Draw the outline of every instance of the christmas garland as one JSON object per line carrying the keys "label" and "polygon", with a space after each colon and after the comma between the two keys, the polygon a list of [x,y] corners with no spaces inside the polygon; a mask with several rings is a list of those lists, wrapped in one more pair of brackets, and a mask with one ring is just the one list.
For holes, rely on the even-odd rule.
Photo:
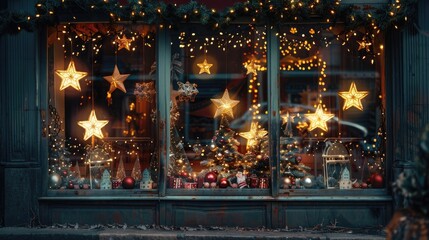
{"label": "christmas garland", "polygon": [[[241,19],[260,24],[268,24],[273,25],[285,23],[298,23],[317,16],[320,21],[333,25],[340,22],[348,29],[364,28],[368,30],[385,30],[393,26],[398,27],[412,20],[407,18],[411,17],[416,10],[417,0],[396,0],[389,4],[383,4],[382,8],[369,5],[344,4],[337,0],[298,0],[294,1],[272,0],[261,1],[251,0],[244,2],[237,2],[232,6],[220,11],[209,8],[195,1],[191,1],[185,4],[177,5],[160,1],[147,0],[41,0],[36,5],[35,13],[29,14],[4,10],[0,11],[0,34],[14,34],[22,30],[33,31],[40,27],[70,21],[83,21],[92,16],[101,17],[96,20],[108,20],[112,22],[138,22],[149,24],[173,26],[185,22],[196,22],[217,29],[222,30],[237,19]],[[63,16],[70,16],[70,19],[62,19]]]}

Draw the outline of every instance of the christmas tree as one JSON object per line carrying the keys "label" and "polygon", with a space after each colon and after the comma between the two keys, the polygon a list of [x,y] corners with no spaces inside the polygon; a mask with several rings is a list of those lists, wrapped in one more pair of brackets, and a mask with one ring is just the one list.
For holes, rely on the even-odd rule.
{"label": "christmas tree", "polygon": [[126,176],[126,175],[124,166],[123,161],[121,156],[117,171],[116,175],[116,179],[119,179],[121,182]]}
{"label": "christmas tree", "polygon": [[50,175],[49,182],[49,187],[53,189],[57,189],[68,184],[69,181],[76,181],[76,174],[69,168],[73,165],[69,157],[69,153],[67,149],[65,140],[61,133],[63,132],[61,125],[61,120],[59,115],[54,106],[49,105],[50,114],[49,121],[49,129],[48,127],[49,135],[49,175]]}
{"label": "christmas tree", "polygon": [[137,157],[134,164],[131,174],[131,176],[134,180],[139,181],[142,179],[142,176],[140,168],[140,162],[138,157]]}
{"label": "christmas tree", "polygon": [[234,138],[235,132],[229,127],[229,123],[226,117],[222,114],[220,125],[219,129],[215,131],[215,134],[209,146],[210,150],[207,155],[207,160],[202,161],[200,165],[206,166],[208,170],[201,172],[204,173],[207,171],[217,171],[220,175],[225,177],[231,175],[231,170],[235,170],[241,163],[243,156],[238,150],[239,142]]}
{"label": "christmas tree", "polygon": [[247,147],[247,151],[244,157],[242,165],[248,170],[249,175],[255,175],[259,177],[268,177],[270,172],[269,163],[269,145],[268,136],[266,133],[260,136],[256,135],[252,140],[252,144]]}
{"label": "christmas tree", "polygon": [[182,177],[186,178],[190,176],[190,174],[192,171],[192,167],[190,166],[189,159],[187,158],[183,143],[180,139],[179,135],[176,129],[177,128],[172,127],[170,131],[171,135],[170,155],[170,159],[168,172],[168,176],[177,178],[178,177]]}

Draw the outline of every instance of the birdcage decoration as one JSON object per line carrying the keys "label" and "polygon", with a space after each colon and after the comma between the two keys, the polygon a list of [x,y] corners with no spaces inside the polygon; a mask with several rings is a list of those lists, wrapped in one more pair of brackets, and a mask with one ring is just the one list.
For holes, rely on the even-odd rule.
{"label": "birdcage decoration", "polygon": [[330,143],[332,142],[326,142],[326,145],[322,155],[323,159],[324,169],[324,177],[325,185],[327,189],[336,189],[334,188],[346,189],[346,187],[341,186],[348,186],[349,184],[345,182],[350,181],[349,173],[350,171],[350,153],[342,143],[338,142]]}
{"label": "birdcage decoration", "polygon": [[112,159],[109,154],[103,147],[95,146],[95,147],[88,149],[86,155],[86,159],[85,163],[89,166],[89,176],[90,188],[93,189],[99,189],[100,187],[102,176],[104,172],[104,170],[109,169],[110,169],[110,165],[112,161]]}

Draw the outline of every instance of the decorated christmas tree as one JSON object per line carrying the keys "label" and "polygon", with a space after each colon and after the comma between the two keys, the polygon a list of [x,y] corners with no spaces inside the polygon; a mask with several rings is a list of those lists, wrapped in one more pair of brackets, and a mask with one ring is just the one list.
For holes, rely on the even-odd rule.
{"label": "decorated christmas tree", "polygon": [[[242,165],[246,168],[250,176],[255,175],[259,177],[268,177],[270,173],[269,162],[269,142],[267,132],[263,129],[258,129],[252,134],[248,137],[252,137],[252,140],[248,139],[247,151],[243,159]],[[247,133],[240,133],[241,136]]]}
{"label": "decorated christmas tree", "polygon": [[206,170],[201,173],[204,173],[210,171],[215,171],[222,176],[226,177],[226,176],[230,175],[231,171],[236,169],[240,165],[240,161],[243,159],[243,155],[240,153],[238,151],[239,142],[234,138],[235,132],[229,127],[229,123],[225,115],[222,114],[220,125],[219,129],[215,131],[215,134],[209,146],[210,151],[208,151],[207,160],[202,161],[201,164],[206,167]]}
{"label": "decorated christmas tree", "polygon": [[175,178],[179,177],[188,178],[190,175],[192,171],[192,167],[190,165],[189,160],[186,154],[183,143],[180,138],[176,128],[171,128],[171,135],[170,156],[170,160],[169,164],[168,175]]}
{"label": "decorated christmas tree", "polygon": [[50,114],[48,131],[49,131],[49,184],[49,188],[53,189],[57,189],[63,186],[65,186],[71,181],[76,181],[76,174],[69,168],[72,166],[72,162],[70,160],[69,155],[64,138],[61,133],[63,132],[61,125],[61,120],[59,115],[54,106],[49,105]]}
{"label": "decorated christmas tree", "polygon": [[125,170],[124,166],[123,161],[121,156],[117,171],[116,175],[116,179],[120,180],[121,182],[126,176]]}

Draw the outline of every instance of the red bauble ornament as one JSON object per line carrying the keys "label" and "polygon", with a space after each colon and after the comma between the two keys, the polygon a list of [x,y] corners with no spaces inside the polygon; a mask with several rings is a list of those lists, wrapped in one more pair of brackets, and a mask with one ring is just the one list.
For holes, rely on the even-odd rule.
{"label": "red bauble ornament", "polygon": [[217,182],[217,174],[214,172],[208,172],[205,176],[204,181],[207,182],[211,183],[216,182]]}
{"label": "red bauble ornament", "polygon": [[187,176],[188,178],[188,173],[187,172],[183,172],[182,171],[181,176],[186,178]]}
{"label": "red bauble ornament", "polygon": [[227,188],[228,186],[228,182],[227,178],[221,178],[219,184],[219,188]]}
{"label": "red bauble ornament", "polygon": [[125,189],[132,189],[134,188],[135,180],[131,177],[125,177],[122,182],[122,187]]}
{"label": "red bauble ornament", "polygon": [[67,188],[70,189],[74,189],[74,185],[72,181],[69,181],[67,185]]}
{"label": "red bauble ornament", "polygon": [[375,173],[371,175],[371,184],[373,188],[382,188],[383,186],[383,176],[378,173]]}

